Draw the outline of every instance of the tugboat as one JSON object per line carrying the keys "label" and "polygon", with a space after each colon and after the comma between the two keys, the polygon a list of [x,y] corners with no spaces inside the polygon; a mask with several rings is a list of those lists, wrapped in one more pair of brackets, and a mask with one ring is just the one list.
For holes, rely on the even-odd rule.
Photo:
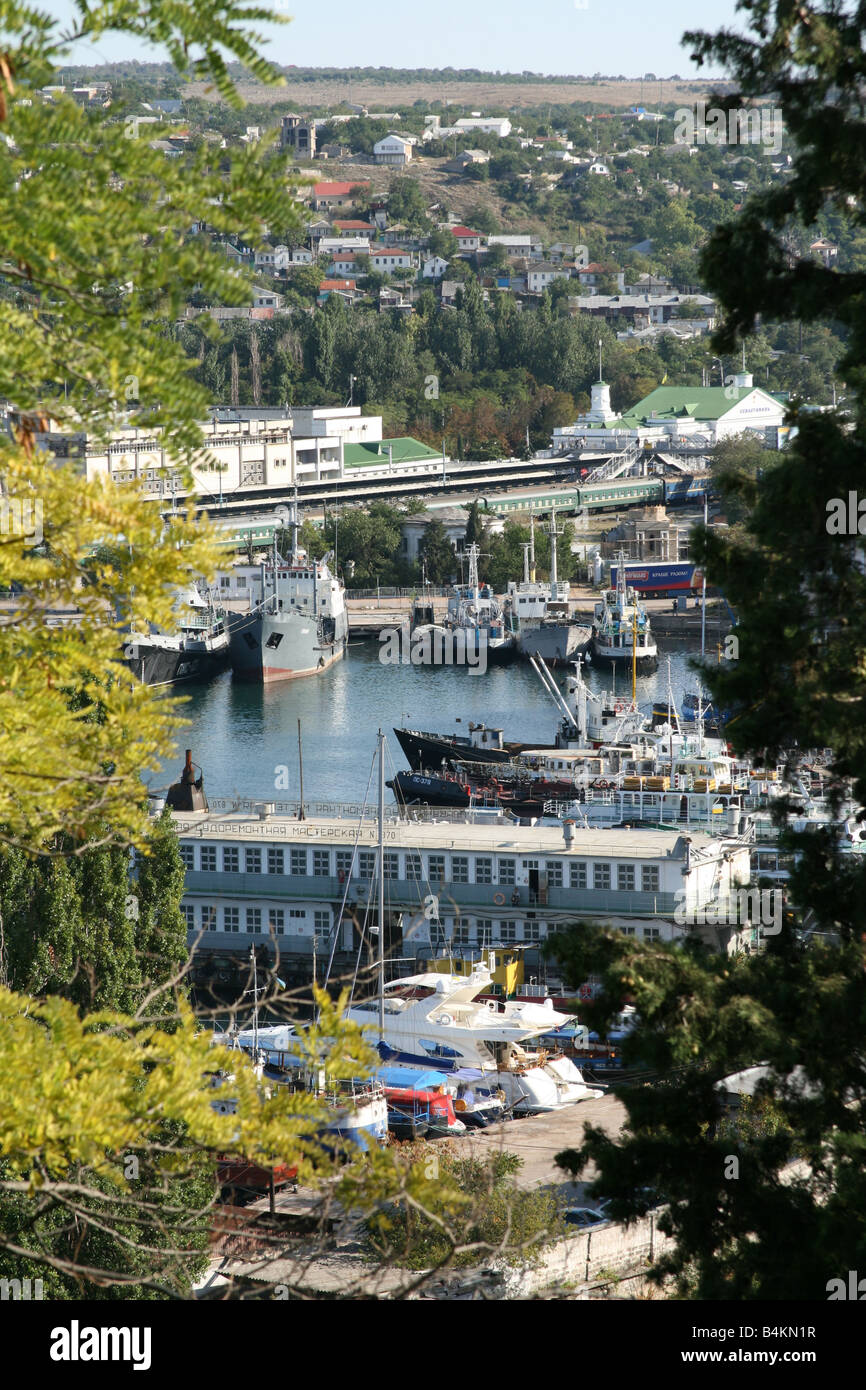
{"label": "tugboat", "polygon": [[291,559],[280,558],[275,541],[271,561],[249,574],[251,592],[248,610],[229,616],[230,658],[234,676],[263,683],[292,679],[319,674],[344,656],[348,641],[348,622],[342,585],[331,572],[325,559],[315,561],[297,546],[298,511],[293,507],[288,518],[292,540]]}
{"label": "tugboat", "polygon": [[648,614],[641,604],[635,591],[626,585],[624,554],[619,554],[616,589],[603,590],[602,601],[595,605],[592,633],[592,651],[594,660],[622,666],[636,662],[636,669],[643,673],[654,672],[658,663],[657,647],[651,628]]}
{"label": "tugboat", "polygon": [[164,631],[152,626],[147,634],[130,633],[123,652],[125,663],[142,684],[160,686],[208,678],[226,668],[229,658],[229,639],[226,610],[216,604],[210,592],[203,586],[191,585],[180,593],[176,604],[177,626],[173,631]]}

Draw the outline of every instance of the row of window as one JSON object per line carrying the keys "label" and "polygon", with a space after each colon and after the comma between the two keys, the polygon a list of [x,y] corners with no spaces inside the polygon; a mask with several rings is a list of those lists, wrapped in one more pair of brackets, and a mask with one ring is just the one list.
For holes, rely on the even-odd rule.
{"label": "row of window", "polygon": [[[364,880],[372,879],[376,873],[377,852],[373,850],[340,850],[272,847],[246,846],[223,846],[221,868],[226,873],[254,873],[288,874],[295,876],[330,877],[334,873],[343,880],[351,876]],[[404,851],[402,870],[400,853],[387,850],[384,854],[384,877],[389,880],[401,879],[422,882],[515,886],[517,879],[518,860],[513,857],[474,856],[474,864],[468,855],[450,854],[450,871],[446,854],[427,854],[426,875],[421,853]],[[601,890],[636,891],[640,867],[640,891],[659,892],[660,872],[658,866],[569,860],[529,858],[519,861],[523,872],[545,875],[548,888],[560,888],[567,887],[587,890],[591,876],[592,888]],[[200,845],[198,868],[204,872],[216,872],[218,865],[218,846]],[[186,869],[196,869],[195,845],[181,842],[181,856]]]}
{"label": "row of window", "polygon": [[[502,921],[475,925],[465,924],[454,926],[450,936],[454,946],[476,945],[480,947],[495,947],[521,942],[539,942],[556,929],[543,923],[532,921]],[[654,941],[661,940],[661,929],[656,927],[643,927],[642,934],[644,939]],[[620,928],[625,936],[635,937],[637,929],[633,926]]]}
{"label": "row of window", "polygon": [[[197,907],[185,904],[182,909],[189,930],[222,931],[232,934],[241,933],[286,935],[287,920],[289,934],[303,929],[297,919],[307,919],[306,909],[296,909],[225,906],[219,908],[206,904]],[[442,924],[454,945],[498,946],[521,942],[540,942],[554,929],[541,922],[527,920],[482,923]],[[328,910],[313,910],[313,932],[326,937],[331,931],[331,918]],[[660,927],[645,927],[641,930],[645,940],[660,940]],[[625,936],[636,936],[636,927],[621,927]]]}
{"label": "row of window", "polygon": [[[193,932],[198,927],[204,931],[223,931],[229,933],[239,933],[242,929],[249,934],[268,934],[285,935],[288,926],[288,934],[303,932],[306,919],[308,915],[306,909],[293,909],[226,906],[219,909],[212,905],[203,904],[198,908],[194,905],[184,904],[181,909],[188,929]],[[313,915],[313,929],[316,934],[329,935],[331,928],[331,913],[327,910],[314,910]]]}

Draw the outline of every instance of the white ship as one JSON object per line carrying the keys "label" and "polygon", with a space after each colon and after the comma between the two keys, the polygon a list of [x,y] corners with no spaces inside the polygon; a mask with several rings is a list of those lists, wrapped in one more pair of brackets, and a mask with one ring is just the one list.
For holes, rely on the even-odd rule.
{"label": "white ship", "polygon": [[595,660],[630,667],[635,664],[638,671],[647,672],[656,669],[658,653],[649,618],[635,591],[626,585],[624,556],[619,556],[616,588],[604,590],[601,601],[595,605],[592,632],[592,651]]}
{"label": "white ship", "polygon": [[[448,664],[450,647],[455,643],[468,664],[479,664],[485,669],[488,664],[501,664],[511,661],[516,654],[516,638],[510,627],[510,615],[506,615],[489,586],[480,583],[478,569],[479,547],[473,542],[468,549],[469,568],[468,585],[457,587],[450,597],[443,626],[429,628],[432,645],[433,664]],[[419,627],[415,633],[425,631]]]}
{"label": "white ship", "polygon": [[570,1058],[544,1050],[535,1040],[569,1022],[569,1016],[555,1011],[552,1006],[523,1001],[506,1002],[503,1006],[476,1001],[476,996],[488,989],[493,978],[487,969],[478,969],[468,976],[429,971],[385,984],[382,994],[349,1008],[346,1016],[357,1023],[379,1026],[380,1006],[384,1004],[384,1042],[399,1053],[427,1058],[433,1068],[439,1062],[482,1070],[484,1082],[504,1092],[506,1105],[517,1113],[540,1113],[602,1096],[603,1091],[589,1087]]}

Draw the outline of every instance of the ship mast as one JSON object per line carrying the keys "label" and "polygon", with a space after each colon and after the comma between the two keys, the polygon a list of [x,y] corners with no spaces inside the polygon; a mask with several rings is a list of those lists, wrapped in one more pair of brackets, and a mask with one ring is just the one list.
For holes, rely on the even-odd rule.
{"label": "ship mast", "polygon": [[468,554],[469,566],[469,575],[468,586],[472,590],[473,600],[477,608],[479,597],[479,587],[478,564],[479,547],[474,541],[470,545]]}
{"label": "ship mast", "polygon": [[550,577],[551,599],[558,600],[558,575],[556,539],[558,534],[563,534],[557,531],[555,509],[552,509],[547,530],[550,540]]}
{"label": "ship mast", "polygon": [[378,735],[379,754],[378,821],[378,985],[379,1007],[379,1040],[384,1042],[385,1030],[385,1007],[384,988],[385,984],[384,961],[384,809],[385,787],[385,736],[380,728]]}

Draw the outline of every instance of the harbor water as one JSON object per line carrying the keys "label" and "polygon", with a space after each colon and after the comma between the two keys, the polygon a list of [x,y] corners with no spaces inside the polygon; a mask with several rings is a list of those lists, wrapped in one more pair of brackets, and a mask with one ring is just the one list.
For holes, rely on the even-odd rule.
{"label": "harbor water", "polygon": [[[319,676],[261,686],[240,681],[227,672],[208,682],[178,689],[185,699],[182,711],[190,727],[178,737],[178,753],[150,783],[151,791],[163,790],[178,777],[184,747],[191,747],[194,761],[202,767],[208,796],[280,801],[299,798],[298,719],[302,727],[304,801],[357,802],[377,797],[374,764],[377,730],[381,727],[388,733],[389,777],[407,764],[392,731],[397,726],[444,734],[467,734],[470,721],[502,728],[504,738],[548,745],[554,741],[560,716],[531,667],[523,662],[488,669],[482,676],[464,668],[380,664],[378,641],[351,645],[347,657]],[[672,642],[667,652],[662,638],[657,672],[637,677],[637,704],[649,714],[654,701],[666,701],[670,654],[671,686],[679,709],[684,689],[697,690],[697,677],[688,664],[693,653]],[[585,667],[586,682],[595,690],[612,689],[611,668]],[[616,694],[631,697],[631,668],[616,675]],[[564,691],[567,672],[557,669],[555,679]]]}

